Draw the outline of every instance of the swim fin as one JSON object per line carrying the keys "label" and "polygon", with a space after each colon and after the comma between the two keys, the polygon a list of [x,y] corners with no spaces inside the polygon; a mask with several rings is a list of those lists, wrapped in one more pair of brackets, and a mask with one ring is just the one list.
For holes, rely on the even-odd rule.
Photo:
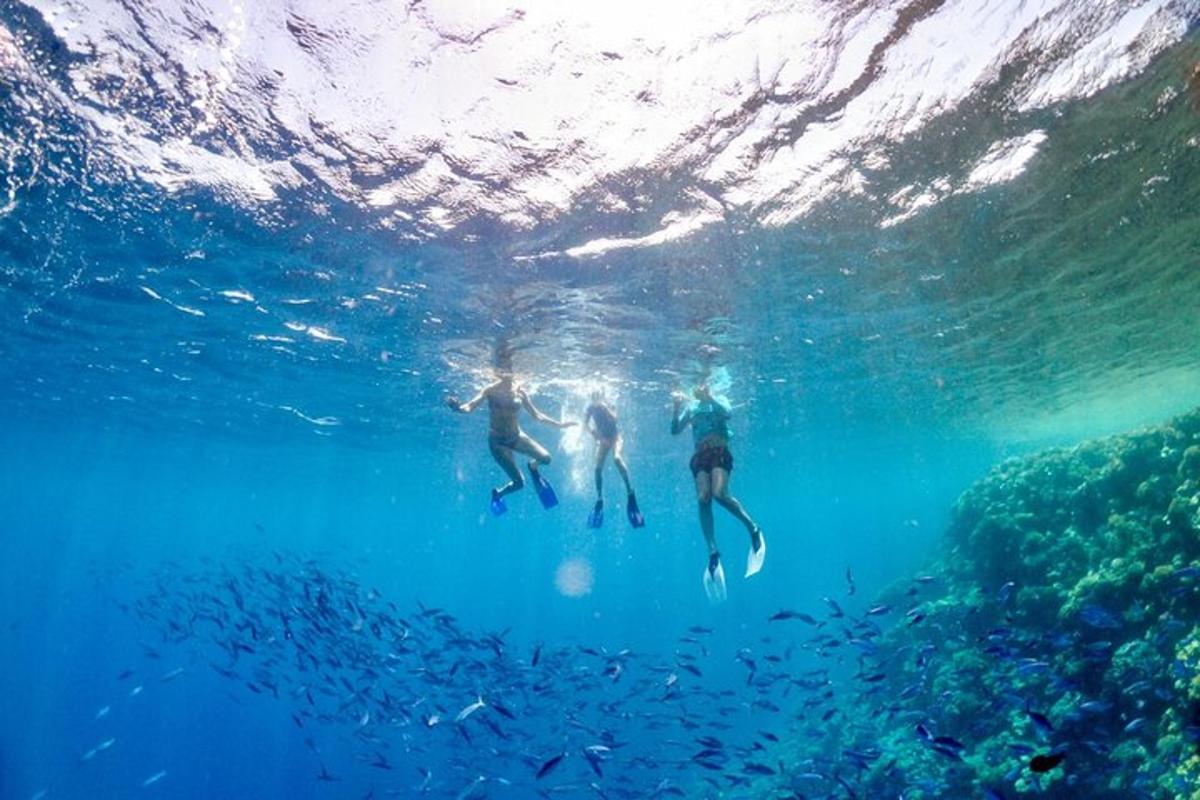
{"label": "swim fin", "polygon": [[747,558],[745,577],[748,578],[758,573],[762,568],[764,564],[766,552],[766,543],[765,538],[761,530],[756,528],[755,531],[758,546],[754,548],[754,536],[752,533],[752,545]]}
{"label": "swim fin", "polygon": [[507,505],[497,489],[493,489],[490,505],[490,510],[493,515],[498,517],[507,512]]}
{"label": "swim fin", "polygon": [[549,509],[558,504],[558,499],[555,492],[549,483],[534,466],[530,465],[529,470],[538,496],[544,508]]}
{"label": "swim fin", "polygon": [[706,595],[711,603],[716,604],[723,602],[727,599],[727,595],[725,579],[718,553],[713,553],[710,557],[709,563],[703,574],[703,584]]}
{"label": "swim fin", "polygon": [[597,529],[601,527],[603,523],[603,500],[598,500],[595,505],[588,518],[588,528]]}
{"label": "swim fin", "polygon": [[627,514],[630,524],[635,528],[639,528],[644,527],[645,523],[644,519],[637,502],[635,495],[631,492],[628,496],[627,505]]}

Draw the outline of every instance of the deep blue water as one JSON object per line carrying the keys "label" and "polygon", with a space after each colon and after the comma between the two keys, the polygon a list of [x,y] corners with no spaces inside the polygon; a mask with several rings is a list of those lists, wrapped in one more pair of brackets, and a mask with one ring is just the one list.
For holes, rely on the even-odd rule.
{"label": "deep blue water", "polygon": [[[953,3],[916,11],[785,6],[636,24],[624,13],[344,8],[344,19],[322,5],[0,3],[0,387],[0,520],[0,797],[347,797],[592,795],[591,781],[630,797],[673,788],[692,796],[716,796],[687,748],[714,723],[730,747],[800,736],[797,693],[748,685],[746,660],[780,656],[788,675],[857,670],[853,653],[820,660],[804,647],[806,628],[767,621],[779,609],[822,610],[825,595],[861,614],[888,584],[914,576],[937,553],[956,497],[1000,459],[1160,420],[1196,404],[1198,99],[1195,3],[1138,3],[1125,12],[1084,3],[998,4],[986,22]],[[269,662],[231,679],[214,630],[164,642],[165,622],[136,612],[207,586],[228,600],[220,575],[258,568],[293,575],[305,559],[412,614],[443,608],[472,639],[502,631],[504,657],[482,672],[454,669],[454,647],[427,630],[421,646],[446,655],[435,684],[403,671],[387,682],[413,708],[442,707],[443,722],[359,720],[359,707],[295,724],[305,700],[247,689],[255,669],[303,683],[293,664]],[[488,492],[502,477],[486,451],[486,414],[451,415],[441,401],[485,385],[499,343],[514,347],[516,373],[550,414],[579,419],[593,387],[615,397],[646,528],[626,525],[616,470],[605,471],[608,520],[599,532],[585,526],[592,499],[590,442],[526,420],[526,429],[549,447],[560,506],[546,512],[529,488],[510,498],[507,516],[488,515]],[[688,466],[690,436],[670,436],[670,391],[725,374],[734,405],[734,491],[766,531],[770,553],[762,575],[741,579],[746,533],[719,508],[716,528],[729,578],[729,602],[710,606],[700,586],[705,557]],[[454,714],[527,666],[538,645],[562,657],[545,677],[560,694],[493,721],[515,732],[511,743],[469,719],[470,743],[455,732]],[[604,729],[620,743],[600,780],[581,753]],[[497,30],[559,60],[529,61]],[[620,681],[593,674],[626,647]],[[570,755],[542,781],[536,767],[560,751]],[[564,587],[564,566],[588,577]],[[369,765],[385,749],[395,769]],[[743,758],[784,759],[767,748]],[[674,671],[683,696],[663,688]]]}
{"label": "deep blue water", "polygon": [[[345,450],[327,442],[296,450],[162,441],[129,435],[27,431],[11,445],[29,475],[71,475],[67,496],[50,480],[23,480],[15,470],[6,476],[9,525],[28,534],[4,539],[4,563],[16,566],[4,586],[5,636],[12,682],[43,691],[5,693],[3,717],[20,723],[5,731],[6,779],[22,794],[48,784],[66,796],[86,789],[121,797],[158,769],[168,769],[172,797],[322,796],[307,735],[321,743],[324,761],[356,790],[420,784],[415,768],[386,782],[355,763],[343,729],[300,731],[289,720],[289,704],[262,698],[214,674],[189,646],[162,647],[162,659],[147,659],[138,642],[157,638],[113,605],[137,597],[145,575],[169,560],[200,570],[199,557],[270,564],[274,550],[316,555],[332,568],[347,568],[405,608],[419,601],[448,609],[472,629],[512,629],[507,640],[514,651],[530,651],[537,641],[625,649],[666,662],[689,625],[713,627],[704,680],[738,687],[746,670],[733,658],[742,647],[764,651],[758,637],[775,632],[765,619],[781,607],[812,607],[823,594],[841,598],[848,609],[865,603],[884,582],[915,571],[946,519],[948,501],[998,454],[980,442],[911,444],[901,452],[883,452],[872,442],[827,442],[809,435],[773,444],[798,448],[784,460],[742,429],[734,487],[770,537],[769,569],[751,581],[740,580],[746,534],[729,516],[718,516],[718,536],[729,556],[730,602],[714,609],[707,604],[699,583],[705,560],[686,468],[688,441],[670,438],[664,414],[642,413],[644,430],[627,454],[648,524],[634,532],[622,518],[616,472],[608,466],[609,519],[601,532],[584,527],[592,497],[561,478],[571,458],[560,454],[546,474],[559,478],[561,507],[544,512],[529,490],[510,499],[510,512],[499,520],[486,515],[486,489],[500,478],[477,448],[485,420],[446,416],[447,438],[457,445],[412,456]],[[584,598],[565,597],[555,586],[555,570],[567,559],[584,559],[594,574],[594,586]],[[759,711],[734,721],[746,734],[787,725]],[[474,776],[439,769],[436,749],[422,762],[457,792]],[[84,767],[78,758],[109,736],[118,743]],[[843,571],[852,566],[860,594],[847,601]],[[795,473],[783,488],[771,471],[783,462]],[[187,674],[165,685],[158,678],[180,665]],[[136,698],[126,696],[139,683],[147,688]],[[115,680],[124,669],[136,669],[135,677]],[[113,708],[102,720],[93,719],[104,705]]]}

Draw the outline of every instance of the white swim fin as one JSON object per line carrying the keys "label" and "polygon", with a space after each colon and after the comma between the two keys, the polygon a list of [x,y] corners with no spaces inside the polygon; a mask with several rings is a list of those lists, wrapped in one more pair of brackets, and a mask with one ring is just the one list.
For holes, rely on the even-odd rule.
{"label": "white swim fin", "polygon": [[765,537],[760,529],[757,530],[759,543],[759,547],[756,549],[752,546],[748,554],[745,575],[748,578],[758,573],[762,568],[764,564],[766,553],[766,544]]}
{"label": "white swim fin", "polygon": [[706,595],[711,603],[716,604],[724,602],[727,598],[727,593],[724,573],[717,554],[713,554],[708,565],[704,571],[703,578],[703,584]]}

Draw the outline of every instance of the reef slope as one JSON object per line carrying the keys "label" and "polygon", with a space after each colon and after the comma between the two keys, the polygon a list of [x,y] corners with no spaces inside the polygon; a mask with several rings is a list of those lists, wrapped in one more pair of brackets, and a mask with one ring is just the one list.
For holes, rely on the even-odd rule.
{"label": "reef slope", "polygon": [[[1200,798],[1200,564],[1200,413],[1199,409],[1156,427],[1005,461],[960,496],[939,558],[918,578],[889,587],[876,607],[891,611],[827,622],[826,630],[842,639],[835,649],[856,654],[842,665],[855,672],[831,694],[829,705],[805,704],[807,730],[782,746],[781,771],[772,788],[792,796],[824,796],[838,784],[861,797],[977,797]],[[824,633],[810,642],[823,652],[834,646]]]}

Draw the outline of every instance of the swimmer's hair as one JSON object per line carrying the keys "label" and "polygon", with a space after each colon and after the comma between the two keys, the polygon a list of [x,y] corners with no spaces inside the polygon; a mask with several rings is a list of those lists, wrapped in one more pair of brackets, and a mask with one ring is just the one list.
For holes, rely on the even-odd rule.
{"label": "swimmer's hair", "polygon": [[500,339],[495,346],[493,357],[493,364],[498,376],[506,373],[511,377],[513,370],[513,360],[514,349],[512,343],[506,339]]}

